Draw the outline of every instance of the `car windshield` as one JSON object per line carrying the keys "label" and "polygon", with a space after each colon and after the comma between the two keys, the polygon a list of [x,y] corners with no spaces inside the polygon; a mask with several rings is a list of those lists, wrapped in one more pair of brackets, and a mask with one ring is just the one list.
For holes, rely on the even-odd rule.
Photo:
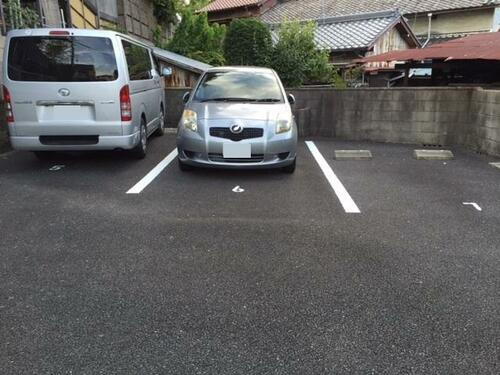
{"label": "car windshield", "polygon": [[283,103],[283,97],[280,86],[276,77],[273,73],[269,72],[224,71],[206,73],[194,96],[195,101],[205,102],[214,101],[223,101],[271,103]]}

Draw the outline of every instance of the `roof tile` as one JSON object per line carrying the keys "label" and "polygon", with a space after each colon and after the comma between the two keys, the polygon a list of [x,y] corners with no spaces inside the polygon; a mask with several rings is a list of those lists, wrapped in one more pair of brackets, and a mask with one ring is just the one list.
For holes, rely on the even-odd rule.
{"label": "roof tile", "polygon": [[298,19],[303,20],[324,18],[323,16],[330,17],[381,11],[393,9],[399,9],[402,14],[409,14],[445,10],[491,6],[496,4],[500,5],[500,0],[459,0],[289,0],[285,2],[281,2],[262,16],[263,21],[270,23],[278,23],[286,19]]}
{"label": "roof tile", "polygon": [[214,12],[242,7],[258,5],[262,0],[215,0],[200,10],[200,12]]}

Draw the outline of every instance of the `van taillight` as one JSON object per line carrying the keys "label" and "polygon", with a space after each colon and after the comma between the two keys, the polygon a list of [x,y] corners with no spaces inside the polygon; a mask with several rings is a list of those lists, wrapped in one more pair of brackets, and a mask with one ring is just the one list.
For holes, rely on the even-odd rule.
{"label": "van taillight", "polygon": [[120,90],[120,98],[121,120],[124,121],[131,121],[132,119],[132,115],[131,100],[129,87],[130,86],[126,85]]}
{"label": "van taillight", "polygon": [[8,123],[13,123],[14,121],[14,117],[12,107],[12,102],[11,98],[10,93],[7,88],[3,85],[3,93],[5,105],[6,113],[6,118]]}

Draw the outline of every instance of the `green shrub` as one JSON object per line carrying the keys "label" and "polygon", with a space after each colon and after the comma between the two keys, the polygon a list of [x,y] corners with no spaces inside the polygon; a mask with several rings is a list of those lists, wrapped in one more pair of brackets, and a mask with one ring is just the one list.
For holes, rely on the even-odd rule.
{"label": "green shrub", "polygon": [[232,65],[269,66],[271,60],[272,48],[272,39],[271,34],[268,28],[260,19],[249,18],[247,19],[236,19],[232,21],[228,29],[224,45],[224,53],[227,63]]}
{"label": "green shrub", "polygon": [[314,36],[316,25],[314,22],[302,23],[294,21],[295,22],[286,22],[282,24],[279,30],[279,39],[274,48],[271,65],[277,71],[285,86],[290,87],[296,87],[306,84],[330,84],[339,79],[336,69],[329,62],[329,55],[328,51],[321,50],[316,47],[314,40]]}

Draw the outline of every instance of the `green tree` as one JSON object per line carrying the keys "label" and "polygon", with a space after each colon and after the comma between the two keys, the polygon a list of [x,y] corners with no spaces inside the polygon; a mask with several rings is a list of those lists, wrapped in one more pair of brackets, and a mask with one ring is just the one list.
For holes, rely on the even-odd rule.
{"label": "green tree", "polygon": [[271,34],[268,27],[259,19],[251,18],[246,19],[236,19],[232,21],[228,29],[224,44],[224,53],[227,63],[233,65],[269,66],[273,47]]}
{"label": "green tree", "polygon": [[339,77],[336,70],[329,62],[329,55],[328,51],[321,50],[316,47],[314,40],[314,36],[316,28],[316,23],[312,22],[304,23],[293,21],[282,24],[279,30],[279,39],[274,48],[271,65],[279,74],[284,84],[289,87],[297,87],[306,83],[311,84],[327,83],[329,84],[337,81]]}
{"label": "green tree", "polygon": [[213,65],[224,65],[225,61],[223,53],[223,45],[226,29],[224,25],[213,24],[209,24],[206,13],[196,14],[190,11],[185,11],[182,16],[182,20],[176,29],[173,38],[168,42],[167,47],[170,51]]}
{"label": "green tree", "polygon": [[181,6],[178,0],[153,0],[153,13],[157,20],[160,25],[165,26],[172,24],[176,24],[178,20],[177,15],[181,8]]}

